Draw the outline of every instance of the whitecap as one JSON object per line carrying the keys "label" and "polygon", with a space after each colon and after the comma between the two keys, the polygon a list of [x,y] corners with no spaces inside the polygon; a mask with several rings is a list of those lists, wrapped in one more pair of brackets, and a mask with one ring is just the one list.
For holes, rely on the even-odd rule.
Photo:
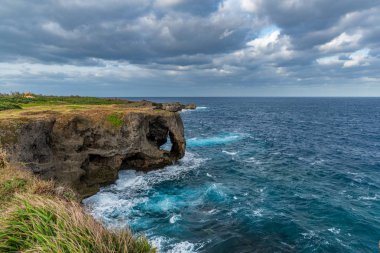
{"label": "whitecap", "polygon": [[326,161],[322,159],[318,159],[314,161],[309,164],[313,166],[316,165],[320,165],[324,163]]}
{"label": "whitecap", "polygon": [[287,247],[291,249],[294,249],[296,247],[293,245],[291,245],[285,242],[281,241],[280,243]]}
{"label": "whitecap", "polygon": [[177,221],[181,219],[181,215],[180,214],[178,215],[173,215],[169,220],[170,223],[173,224],[177,222]]}
{"label": "whitecap", "polygon": [[263,214],[263,209],[259,208],[260,209],[253,210],[253,215],[258,217],[262,217],[263,216],[262,212]]}
{"label": "whitecap", "polygon": [[245,134],[237,133],[228,133],[223,135],[201,138],[197,137],[191,138],[187,140],[187,145],[190,147],[201,147],[218,145],[225,144],[232,142],[238,141],[242,139],[246,136]]}
{"label": "whitecap", "polygon": [[216,201],[217,202],[222,201],[226,198],[226,194],[225,194],[220,186],[220,184],[213,183],[212,185],[208,187],[205,193],[205,197],[212,201]]}
{"label": "whitecap", "polygon": [[172,239],[161,236],[159,236],[151,239],[150,241],[153,246],[154,247],[158,249],[157,253],[164,253],[162,252],[169,253],[195,253],[199,251],[204,245],[204,243],[192,243],[188,241],[184,241],[175,243]]}
{"label": "whitecap", "polygon": [[183,241],[185,242],[176,243],[172,249],[167,252],[169,253],[195,253],[196,251],[196,245],[187,241]]}
{"label": "whitecap", "polygon": [[262,164],[262,162],[257,160],[255,157],[251,157],[247,159],[246,158],[245,162],[252,163],[256,165],[258,165]]}
{"label": "whitecap", "polygon": [[378,200],[380,197],[378,194],[373,195],[375,196],[361,196],[357,199],[362,200]]}
{"label": "whitecap", "polygon": [[154,202],[154,207],[153,209],[159,210],[161,212],[166,212],[172,209],[173,209],[174,205],[174,203],[170,200],[172,199],[166,198],[162,200],[155,203]]}
{"label": "whitecap", "polygon": [[318,235],[314,232],[316,231],[311,230],[306,233],[301,233],[301,234],[304,238],[309,240],[317,236]]}
{"label": "whitecap", "polygon": [[232,152],[224,150],[222,150],[222,152],[228,155],[234,156],[238,154],[238,152]]}
{"label": "whitecap", "polygon": [[206,176],[212,178],[213,176],[211,174],[207,173],[206,172]]}
{"label": "whitecap", "polygon": [[340,233],[340,229],[333,227],[331,228],[330,228],[327,230],[334,234],[339,234]]}

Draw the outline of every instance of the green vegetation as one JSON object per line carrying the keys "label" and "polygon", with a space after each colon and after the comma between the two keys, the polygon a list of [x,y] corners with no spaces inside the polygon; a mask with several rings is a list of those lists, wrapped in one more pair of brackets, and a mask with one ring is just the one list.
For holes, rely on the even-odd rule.
{"label": "green vegetation", "polygon": [[106,119],[113,127],[118,128],[122,126],[124,122],[122,116],[124,115],[117,113],[113,113],[109,115],[108,115]]}
{"label": "green vegetation", "polygon": [[56,252],[78,253],[109,252],[134,252],[132,253],[155,252],[143,237],[134,239],[129,231],[113,231],[107,230],[89,216],[85,214],[80,206],[73,202],[64,202],[58,199],[47,199],[42,197],[32,196],[17,197],[17,204],[6,218],[0,221],[0,252]]}
{"label": "green vegetation", "polygon": [[13,103],[6,102],[0,101],[0,112],[1,110],[16,109],[21,109],[21,106],[18,105]]}
{"label": "green vegetation", "polygon": [[0,201],[3,202],[9,201],[13,196],[16,191],[19,191],[24,189],[27,183],[28,182],[24,179],[20,178],[13,178],[9,180],[7,180],[5,181],[0,184]]}
{"label": "green vegetation", "polygon": [[55,253],[109,253],[149,253],[155,251],[144,237],[134,237],[129,230],[109,230],[93,219],[91,215],[86,214],[78,201],[74,192],[67,188],[58,185],[52,181],[45,181],[38,178],[29,171],[9,165],[5,159],[6,154],[0,150],[0,252],[32,252]]}
{"label": "green vegetation", "polygon": [[27,107],[35,106],[50,105],[103,105],[122,104],[135,103],[130,101],[118,99],[102,98],[89,97],[71,96],[47,96],[39,95],[28,93],[12,93],[10,94],[0,94],[0,110],[15,109],[19,109]]}

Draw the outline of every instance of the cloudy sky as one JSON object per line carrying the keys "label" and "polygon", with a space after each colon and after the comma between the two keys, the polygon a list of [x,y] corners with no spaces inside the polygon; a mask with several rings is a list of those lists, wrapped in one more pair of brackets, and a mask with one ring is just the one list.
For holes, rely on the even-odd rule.
{"label": "cloudy sky", "polygon": [[29,91],[45,94],[69,95],[122,96],[380,96],[380,0],[164,0],[0,0],[0,92]]}

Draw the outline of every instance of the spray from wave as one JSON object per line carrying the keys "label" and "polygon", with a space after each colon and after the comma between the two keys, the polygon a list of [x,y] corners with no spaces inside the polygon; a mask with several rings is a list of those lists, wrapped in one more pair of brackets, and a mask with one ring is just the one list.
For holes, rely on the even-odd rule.
{"label": "spray from wave", "polygon": [[208,137],[202,138],[197,137],[188,139],[186,144],[190,147],[203,147],[210,146],[228,144],[226,143],[235,142],[244,139],[246,136],[246,134],[238,133],[228,133],[224,134],[220,134],[222,135]]}
{"label": "spray from wave", "polygon": [[208,109],[208,107],[203,106],[200,106],[196,107],[196,109],[185,109],[181,110],[181,113],[186,113],[195,111],[199,111]]}
{"label": "spray from wave", "polygon": [[[176,213],[178,202],[175,196],[163,195],[155,195],[151,196],[149,193],[151,189],[162,183],[174,180],[179,180],[186,177],[187,173],[198,168],[205,160],[191,153],[187,152],[184,158],[176,164],[172,165],[160,170],[153,171],[146,173],[129,170],[120,171],[118,180],[112,185],[102,188],[100,192],[95,195],[88,198],[83,201],[89,212],[97,219],[103,222],[107,227],[118,228],[133,226],[133,222],[137,222],[139,215],[147,212],[160,214],[165,213],[174,213],[169,220],[170,224],[174,224],[181,219],[181,215]],[[170,241],[170,237],[157,243],[157,238],[163,238],[154,233],[147,236],[160,248],[165,246],[165,252],[195,252],[197,245],[189,242],[185,242],[173,243],[170,247],[164,243]],[[140,221],[141,225],[145,225]]]}

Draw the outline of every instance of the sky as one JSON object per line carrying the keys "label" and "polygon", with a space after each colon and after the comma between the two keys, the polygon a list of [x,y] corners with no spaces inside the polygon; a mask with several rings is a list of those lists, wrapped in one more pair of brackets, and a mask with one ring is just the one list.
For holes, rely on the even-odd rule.
{"label": "sky", "polygon": [[0,93],[16,91],[56,95],[116,96],[122,97],[147,96],[380,96],[380,0],[163,0],[1,0],[0,9]]}

